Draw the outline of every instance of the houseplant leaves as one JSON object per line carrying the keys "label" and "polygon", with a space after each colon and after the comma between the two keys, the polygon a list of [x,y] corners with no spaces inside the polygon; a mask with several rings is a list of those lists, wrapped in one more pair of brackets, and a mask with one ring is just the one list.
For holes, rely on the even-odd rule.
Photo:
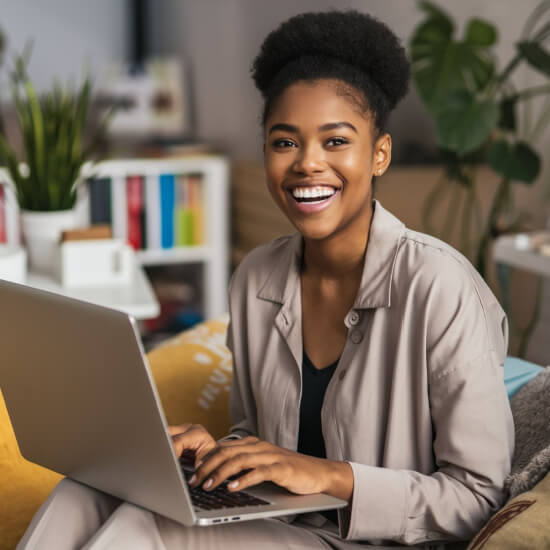
{"label": "houseplant leaves", "polygon": [[478,99],[467,90],[459,89],[447,94],[445,106],[436,113],[436,127],[439,141],[442,147],[456,152],[460,157],[475,150],[486,141],[497,124],[499,119],[499,107],[492,99]]}
{"label": "houseplant leaves", "polygon": [[423,100],[432,114],[438,112],[445,106],[449,90],[462,89],[468,90],[472,93],[484,89],[495,73],[495,65],[488,48],[496,42],[497,32],[493,25],[479,19],[473,19],[468,23],[464,40],[458,41],[453,38],[455,27],[449,16],[432,3],[424,1],[419,3],[421,8],[429,16],[415,31],[410,43],[410,49],[414,81]]}
{"label": "houseplant leaves", "polygon": [[541,165],[541,161],[539,156],[527,143],[519,141],[514,144],[509,144],[504,138],[491,144],[487,154],[487,160],[492,169],[499,174],[506,180],[522,182],[528,184],[532,184],[536,179],[540,171]]}

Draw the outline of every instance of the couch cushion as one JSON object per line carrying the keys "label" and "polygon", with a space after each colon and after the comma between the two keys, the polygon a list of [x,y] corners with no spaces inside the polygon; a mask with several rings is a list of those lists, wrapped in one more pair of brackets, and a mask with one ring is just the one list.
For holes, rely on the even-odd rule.
{"label": "couch cushion", "polygon": [[545,478],[541,481],[530,491],[520,494],[511,500],[498,512],[494,515],[468,546],[468,550],[529,550],[550,548],[550,525],[548,521],[550,517],[550,472]]}
{"label": "couch cushion", "polygon": [[543,370],[543,367],[516,357],[509,356],[505,358],[504,367],[504,380],[509,399],[512,398],[519,390],[539,373]]}

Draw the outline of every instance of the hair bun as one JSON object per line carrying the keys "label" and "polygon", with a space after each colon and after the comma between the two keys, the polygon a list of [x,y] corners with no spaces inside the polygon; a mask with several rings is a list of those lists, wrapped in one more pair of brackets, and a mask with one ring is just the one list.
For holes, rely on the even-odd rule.
{"label": "hair bun", "polygon": [[319,58],[332,58],[362,71],[379,87],[388,100],[392,108],[407,92],[409,76],[409,67],[405,52],[398,39],[386,25],[369,15],[353,10],[335,11],[299,14],[284,22],[267,36],[252,66],[252,75],[258,89],[265,96],[275,76],[289,63],[303,56],[313,56]]}

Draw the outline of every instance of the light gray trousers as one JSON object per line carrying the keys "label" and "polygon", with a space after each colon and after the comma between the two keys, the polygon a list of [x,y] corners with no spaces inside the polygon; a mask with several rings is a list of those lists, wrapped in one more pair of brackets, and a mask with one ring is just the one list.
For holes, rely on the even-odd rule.
{"label": "light gray trousers", "polygon": [[302,527],[272,519],[268,519],[206,527],[187,527],[138,507],[110,496],[68,479],[63,479],[36,514],[22,539],[17,546],[17,550],[161,550],[186,549],[203,550],[292,549],[331,549],[330,545],[314,533]]}

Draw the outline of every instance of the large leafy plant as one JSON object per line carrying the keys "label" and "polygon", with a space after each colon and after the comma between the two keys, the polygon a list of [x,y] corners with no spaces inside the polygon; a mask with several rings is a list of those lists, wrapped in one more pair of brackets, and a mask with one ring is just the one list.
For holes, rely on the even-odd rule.
{"label": "large leafy plant", "polygon": [[0,128],[0,160],[4,162],[14,185],[19,205],[23,210],[38,211],[54,211],[71,209],[76,203],[80,171],[84,163],[89,160],[103,136],[110,117],[106,116],[90,140],[85,143],[85,132],[91,104],[91,83],[88,77],[76,91],[57,84],[51,90],[39,95],[29,77],[26,70],[29,54],[29,50],[15,59],[15,67],[11,75],[12,96],[22,136],[23,146],[23,156],[20,160]]}
{"label": "large leafy plant", "polygon": [[[498,30],[489,22],[475,17],[467,22],[462,38],[455,37],[456,25],[449,15],[433,3],[423,0],[418,4],[425,16],[413,33],[410,43],[413,79],[420,96],[434,120],[442,162],[445,167],[444,176],[433,189],[424,206],[424,219],[427,230],[441,233],[444,239],[460,224],[461,250],[473,259],[481,275],[487,276],[487,257],[490,241],[501,233],[519,229],[522,221],[513,208],[512,185],[532,185],[540,172],[541,160],[533,145],[550,122],[550,83],[518,90],[511,77],[518,66],[526,64],[546,80],[550,79],[550,54],[544,46],[550,36],[550,0],[543,0],[528,18],[511,60],[500,70],[493,49],[498,39]],[[493,198],[487,219],[483,221],[476,189],[476,168],[482,163],[487,164],[499,177],[499,183]],[[434,226],[435,213],[445,200],[449,201],[449,208],[440,232]],[[543,95],[545,100],[538,115],[520,119],[520,115],[531,112],[534,98]]]}

